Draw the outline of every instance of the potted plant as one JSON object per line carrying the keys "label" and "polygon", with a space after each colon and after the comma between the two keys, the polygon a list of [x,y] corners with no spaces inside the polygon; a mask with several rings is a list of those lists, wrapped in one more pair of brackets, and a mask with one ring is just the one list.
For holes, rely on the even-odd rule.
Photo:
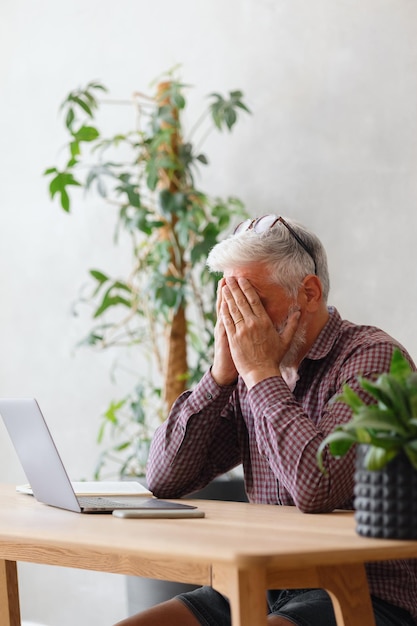
{"label": "potted plant", "polygon": [[[122,236],[130,244],[131,266],[125,276],[113,276],[111,269],[90,269],[89,290],[80,295],[79,302],[92,306],[93,328],[80,343],[100,350],[119,349],[119,354],[126,356],[126,350],[148,359],[149,365],[133,375],[131,392],[113,400],[103,413],[97,441],[105,447],[98,461],[95,477],[102,478],[104,471],[122,476],[136,476],[144,474],[150,440],[157,425],[164,419],[177,396],[199,378],[211,361],[215,318],[215,291],[218,277],[209,274],[204,262],[208,251],[222,236],[236,217],[247,216],[242,204],[235,196],[224,199],[210,197],[196,185],[195,178],[199,166],[207,166],[208,160],[200,147],[211,130],[232,131],[240,113],[249,113],[241,91],[235,90],[224,97],[217,93],[210,94],[207,108],[188,134],[183,124],[187,87],[177,78],[177,70],[173,70],[157,81],[150,96],[136,92],[130,101],[105,100],[107,89],[101,82],[92,81],[82,88],[71,91],[61,106],[68,138],[62,165],[50,167],[44,172],[49,178],[49,190],[52,198],[58,197],[63,211],[70,212],[73,203],[70,193],[78,189],[95,193],[114,211],[116,243]],[[103,107],[117,104],[125,125],[126,105],[130,107],[134,121],[132,130],[105,135],[100,128],[100,117]]]}
{"label": "potted plant", "polygon": [[335,430],[324,439],[318,451],[319,466],[323,469],[323,451],[328,446],[330,453],[338,458],[344,456],[353,445],[358,444],[356,462],[354,501],[357,532],[366,536],[409,539],[417,539],[417,374],[399,349],[395,348],[388,373],[381,373],[375,381],[359,377],[359,384],[374,400],[374,404],[368,404],[346,384],[338,400],[346,403],[352,410],[352,419],[345,424],[338,425]]}

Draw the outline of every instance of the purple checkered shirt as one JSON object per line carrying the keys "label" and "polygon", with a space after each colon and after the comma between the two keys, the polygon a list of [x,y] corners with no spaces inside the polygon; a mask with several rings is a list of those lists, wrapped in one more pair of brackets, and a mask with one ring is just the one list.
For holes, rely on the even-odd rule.
{"label": "purple checkered shirt", "polygon": [[[347,382],[362,398],[367,397],[358,385],[357,376],[371,377],[389,369],[393,348],[399,344],[384,332],[374,327],[356,325],[342,319],[336,309],[329,307],[329,320],[299,368],[297,382],[292,392],[282,377],[272,377],[258,383],[248,391],[241,377],[233,386],[218,386],[208,371],[195,388],[182,394],[175,403],[167,420],[156,432],[152,444],[147,473],[148,486],[157,497],[179,497],[203,487],[215,477],[243,463],[246,491],[251,502],[272,504],[295,505],[302,511],[310,513],[329,512],[337,508],[351,509],[353,505],[354,465],[354,448],[342,460],[325,453],[324,463],[328,473],[323,474],[317,466],[316,453],[321,442],[338,424],[350,421],[351,409],[343,403],[333,401]],[[367,570],[371,593],[408,611],[417,622],[417,560],[368,563]],[[403,347],[399,346],[411,361]]]}

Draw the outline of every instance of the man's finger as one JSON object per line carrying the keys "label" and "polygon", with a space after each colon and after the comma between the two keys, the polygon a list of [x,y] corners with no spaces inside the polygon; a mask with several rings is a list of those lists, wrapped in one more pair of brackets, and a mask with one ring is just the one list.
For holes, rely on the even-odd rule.
{"label": "man's finger", "polygon": [[221,278],[218,283],[217,287],[217,291],[216,312],[218,317],[220,314],[220,310],[222,299],[222,291],[223,287],[225,284],[225,279]]}
{"label": "man's finger", "polygon": [[226,284],[225,295],[229,302],[229,308],[233,314],[239,314],[238,317],[249,315],[250,316],[260,317],[264,312],[259,296],[249,280],[243,277],[237,279],[232,276],[226,278]]}

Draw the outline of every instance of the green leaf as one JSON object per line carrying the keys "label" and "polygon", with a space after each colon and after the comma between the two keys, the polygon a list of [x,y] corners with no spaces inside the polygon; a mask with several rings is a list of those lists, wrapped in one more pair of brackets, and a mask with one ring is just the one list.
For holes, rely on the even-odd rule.
{"label": "green leaf", "polygon": [[226,99],[217,93],[213,93],[209,96],[215,100],[210,105],[210,109],[215,126],[222,131],[224,124],[230,131],[237,120],[237,109],[250,113],[249,109],[242,101],[243,93],[240,91],[232,91],[229,95],[229,99]]}
{"label": "green leaf", "polygon": [[98,138],[100,134],[96,127],[88,126],[81,126],[73,135],[76,141],[79,142],[83,141],[84,142],[89,142],[93,141]]}
{"label": "green leaf", "polygon": [[382,448],[370,446],[367,451],[365,457],[364,461],[364,465],[368,470],[373,471],[378,471],[382,469],[388,462],[394,459],[397,455],[399,450],[398,449],[390,450],[386,450]]}
{"label": "green leaf", "polygon": [[345,403],[351,408],[353,412],[357,412],[364,404],[363,400],[359,397],[357,393],[346,384],[344,384],[342,389],[342,393],[335,399]]}
{"label": "green leaf", "polygon": [[408,396],[409,409],[411,415],[417,418],[417,373],[414,372],[408,376],[405,383],[406,388]]}
{"label": "green leaf", "polygon": [[396,377],[396,375],[391,374],[387,376],[386,382],[390,389],[393,402],[395,413],[405,426],[406,426],[409,418],[410,410],[407,391],[404,386]]}
{"label": "green leaf", "polygon": [[[98,444],[101,444],[103,440],[106,429],[106,424],[104,421],[100,426],[98,431],[96,440]],[[94,473],[94,479],[97,481],[101,470],[102,464],[101,459],[102,461],[102,456],[100,456],[99,462]]]}
{"label": "green leaf", "polygon": [[170,99],[174,107],[180,110],[185,109],[186,102],[184,97],[182,93],[182,89],[186,86],[175,81],[171,81],[171,87],[169,93]]}
{"label": "green leaf", "polygon": [[118,413],[121,408],[125,405],[127,399],[123,399],[117,402],[111,401],[107,409],[104,413],[103,416],[106,420],[114,425],[118,423]]}
{"label": "green leaf", "polygon": [[233,126],[235,123],[237,119],[237,115],[235,111],[235,110],[230,108],[224,111],[224,120],[228,129],[230,130]]}
{"label": "green leaf", "polygon": [[94,313],[93,317],[97,318],[103,314],[107,309],[118,306],[123,306],[131,309],[131,301],[128,300],[119,295],[113,296],[106,294],[101,303]]}
{"label": "green leaf", "polygon": [[93,269],[89,271],[90,275],[98,282],[102,284],[108,281],[109,277],[105,274],[99,270],[95,270]]}
{"label": "green leaf", "polygon": [[69,108],[67,114],[65,122],[66,127],[70,130],[71,130],[73,122],[74,122],[75,118],[75,114],[73,108]]}
{"label": "green leaf", "polygon": [[77,141],[71,141],[69,145],[71,157],[73,159],[81,154],[79,142]]}
{"label": "green leaf", "polygon": [[81,186],[81,183],[75,179],[72,173],[66,172],[58,172],[56,176],[52,179],[49,185],[49,189],[51,198],[54,198],[56,194],[60,194],[60,200],[62,208],[69,213],[70,206],[70,202],[67,190],[66,188],[69,186]]}
{"label": "green leaf", "polygon": [[351,448],[352,444],[356,442],[356,437],[348,432],[339,430],[332,433],[324,440],[325,444],[329,446],[329,448],[334,456],[344,456],[349,449]]}
{"label": "green leaf", "polygon": [[388,432],[384,432],[366,431],[369,436],[367,443],[377,447],[389,450],[395,447],[401,446],[405,443],[406,439],[402,437],[397,434],[392,434]]}
{"label": "green leaf", "polygon": [[55,195],[55,194],[60,192],[67,186],[72,185],[77,186],[81,186],[81,183],[75,179],[71,173],[63,172],[59,172],[51,181],[49,187],[50,192],[52,199]]}
{"label": "green leaf", "polygon": [[78,161],[75,157],[71,157],[68,161],[66,167],[66,169],[67,171],[74,167],[76,164],[77,166]]}
{"label": "green leaf", "polygon": [[62,208],[67,212],[71,211],[70,210],[70,199],[68,194],[65,188],[61,190],[60,195],[60,200]]}
{"label": "green leaf", "polygon": [[393,399],[391,394],[391,390],[388,384],[386,379],[389,374],[383,373],[385,374],[380,375],[376,382],[366,379],[359,377],[359,382],[362,388],[366,391],[372,396],[377,399],[380,404],[381,405],[391,409],[393,403]]}
{"label": "green leaf", "polygon": [[415,469],[417,470],[417,441],[407,443],[404,447],[404,450],[408,458]]}
{"label": "green leaf", "polygon": [[139,192],[137,183],[130,183],[126,181],[121,181],[123,182],[119,185],[114,188],[120,194],[124,193],[126,194],[129,205],[136,208],[141,208],[141,196]]}
{"label": "green leaf", "polygon": [[400,348],[395,348],[393,353],[391,362],[390,367],[390,373],[396,378],[400,380],[405,380],[410,373],[412,373],[412,369],[409,362],[399,349]]}
{"label": "green leaf", "polygon": [[323,458],[323,454],[326,447],[328,447],[332,455],[338,457],[343,457],[356,442],[355,436],[345,432],[336,429],[336,430],[328,435],[321,443],[317,452],[317,462],[320,469],[324,472]]}
{"label": "green leaf", "polygon": [[353,425],[357,428],[364,428],[368,430],[375,429],[375,430],[393,432],[394,432],[402,436],[407,436],[407,430],[398,418],[398,412],[386,410],[382,411],[377,405],[364,405],[359,410],[352,421],[345,426]]}
{"label": "green leaf", "polygon": [[162,190],[159,195],[159,203],[161,210],[162,214],[170,218],[171,220],[171,216],[186,211],[187,206],[186,197],[185,193],[176,192],[172,193],[171,191],[167,190]]}
{"label": "green leaf", "polygon": [[155,191],[159,178],[159,173],[158,168],[155,163],[155,162],[150,160],[147,164],[147,181],[146,179],[147,186],[151,191]]}
{"label": "green leaf", "polygon": [[174,285],[163,284],[155,290],[155,300],[165,307],[176,311],[182,301],[182,290],[178,289],[178,286]]}
{"label": "green leaf", "polygon": [[100,90],[104,92],[108,92],[108,90],[106,86],[105,86],[101,83],[97,81],[90,81],[87,86],[88,89],[91,89]]}
{"label": "green leaf", "polygon": [[94,346],[102,342],[103,340],[103,334],[99,334],[95,331],[91,331],[88,335],[77,344],[79,346]]}
{"label": "green leaf", "polygon": [[204,238],[197,243],[191,250],[191,254],[190,256],[192,264],[195,264],[203,258],[207,257],[208,253],[211,249],[217,242],[218,232],[217,228],[213,224],[209,224],[204,231],[203,236]]}
{"label": "green leaf", "polygon": [[197,160],[205,165],[208,165],[209,162],[205,154],[199,154],[196,158]]}
{"label": "green leaf", "polygon": [[89,117],[93,117],[91,106],[90,106],[80,97],[75,95],[71,95],[69,100],[77,104]]}

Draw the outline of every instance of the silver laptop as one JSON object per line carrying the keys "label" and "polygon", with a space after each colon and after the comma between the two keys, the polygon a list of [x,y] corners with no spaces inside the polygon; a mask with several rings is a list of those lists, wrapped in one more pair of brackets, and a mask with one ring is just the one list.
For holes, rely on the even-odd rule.
{"label": "silver laptop", "polygon": [[190,505],[168,502],[154,498],[138,497],[130,496],[125,500],[121,500],[97,496],[76,496],[74,490],[36,399],[28,398],[26,399],[0,399],[0,412],[33,493],[37,500],[49,505],[81,513],[111,512],[117,509],[193,509],[198,508]]}

